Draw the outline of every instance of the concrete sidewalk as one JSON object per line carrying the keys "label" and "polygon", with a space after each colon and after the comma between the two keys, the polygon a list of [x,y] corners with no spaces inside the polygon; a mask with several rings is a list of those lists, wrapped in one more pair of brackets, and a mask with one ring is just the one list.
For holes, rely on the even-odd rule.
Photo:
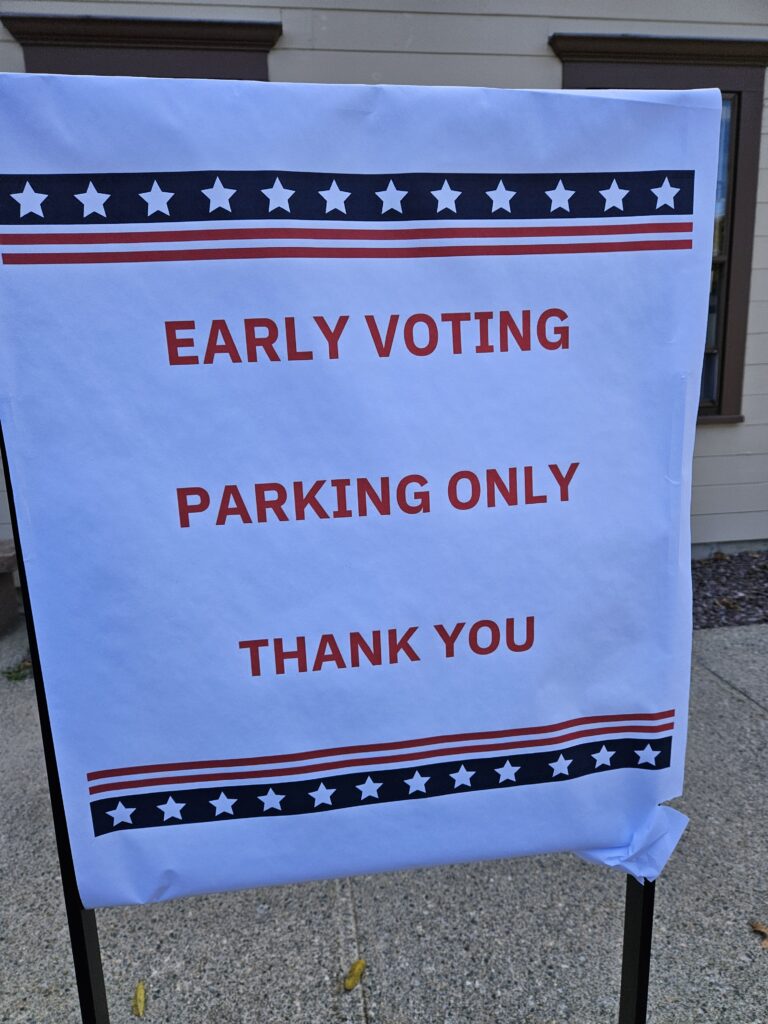
{"label": "concrete sidewalk", "polygon": [[[565,855],[434,869],[190,899],[159,905],[98,911],[98,917],[112,1022],[131,1022],[131,995],[139,978],[147,982],[147,1024],[293,1024],[614,1024],[617,1011],[624,886],[624,876]],[[686,793],[678,803],[692,821],[658,886],[649,1021],[653,1024],[764,1024],[768,1019],[768,953],[748,925],[750,917],[768,921],[768,625],[702,631],[696,634]],[[0,678],[0,878],[0,1021],[10,1024],[77,1024],[79,1018],[31,679],[13,682]],[[17,663],[27,649],[22,627],[0,641],[0,668]],[[362,985],[347,995],[341,988],[344,971],[359,956],[368,962]]]}

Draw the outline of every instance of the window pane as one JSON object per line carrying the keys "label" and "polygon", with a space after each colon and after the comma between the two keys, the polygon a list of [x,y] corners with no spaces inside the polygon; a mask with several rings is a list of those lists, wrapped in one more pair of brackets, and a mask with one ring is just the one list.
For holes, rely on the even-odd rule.
{"label": "window pane", "polygon": [[720,324],[722,316],[724,280],[723,267],[715,264],[712,269],[706,335],[705,351],[703,365],[700,398],[700,403],[703,409],[714,406],[718,398],[719,372],[719,340],[721,336]]}
{"label": "window pane", "polygon": [[717,397],[718,364],[719,358],[717,352],[707,352],[704,357],[701,386],[700,399],[700,403],[703,411],[712,406],[716,403]]}
{"label": "window pane", "polygon": [[715,265],[712,269],[706,335],[705,351],[709,352],[716,351],[718,347],[718,329],[723,300],[722,294],[724,277],[721,266]]}
{"label": "window pane", "polygon": [[724,95],[720,131],[714,231],[714,255],[722,255],[727,243],[727,218],[729,205],[730,167],[730,155],[731,151],[734,96]]}
{"label": "window pane", "polygon": [[724,331],[728,250],[730,230],[732,151],[734,141],[735,101],[734,94],[724,94],[720,129],[713,245],[713,261],[700,399],[702,411],[716,409],[720,393],[720,373]]}

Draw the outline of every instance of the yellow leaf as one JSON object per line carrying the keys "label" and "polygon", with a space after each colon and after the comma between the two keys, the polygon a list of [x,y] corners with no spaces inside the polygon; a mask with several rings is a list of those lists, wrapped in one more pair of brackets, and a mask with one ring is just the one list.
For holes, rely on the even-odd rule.
{"label": "yellow leaf", "polygon": [[344,980],[344,988],[347,992],[353,990],[360,982],[367,963],[364,959],[358,959],[350,967]]}
{"label": "yellow leaf", "polygon": [[133,1015],[142,1019],[145,1015],[146,997],[146,993],[144,981],[139,981],[135,989],[131,1007]]}

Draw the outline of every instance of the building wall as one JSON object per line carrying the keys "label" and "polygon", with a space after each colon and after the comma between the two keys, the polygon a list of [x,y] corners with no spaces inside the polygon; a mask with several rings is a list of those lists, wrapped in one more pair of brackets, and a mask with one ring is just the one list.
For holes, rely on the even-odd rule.
{"label": "building wall", "polygon": [[[761,0],[646,0],[640,6],[632,0],[295,0],[288,6],[210,1],[192,3],[43,0],[16,0],[1,5],[0,12],[280,21],[284,33],[269,57],[270,78],[275,81],[376,82],[542,88],[561,88],[561,64],[546,43],[551,33],[595,33],[768,39],[768,4]],[[768,104],[764,104],[760,173],[744,388],[743,424],[699,425],[696,442],[692,515],[693,543],[699,545],[768,540]],[[0,29],[0,71],[23,71],[21,48]],[[0,495],[0,537],[10,534],[5,496]]]}

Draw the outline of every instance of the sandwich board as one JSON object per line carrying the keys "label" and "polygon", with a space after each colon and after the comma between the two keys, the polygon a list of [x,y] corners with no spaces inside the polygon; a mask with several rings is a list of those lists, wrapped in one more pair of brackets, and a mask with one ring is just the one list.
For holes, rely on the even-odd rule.
{"label": "sandwich board", "polygon": [[709,283],[720,101],[718,92],[568,92],[320,86],[6,75],[0,79],[0,414],[29,611],[48,765],[75,951],[94,1021],[106,1019],[92,908],[326,877],[563,850],[627,871],[631,882],[623,1020],[643,1020],[653,883],[686,825],[683,815],[661,804],[681,793],[690,662],[690,472]]}

